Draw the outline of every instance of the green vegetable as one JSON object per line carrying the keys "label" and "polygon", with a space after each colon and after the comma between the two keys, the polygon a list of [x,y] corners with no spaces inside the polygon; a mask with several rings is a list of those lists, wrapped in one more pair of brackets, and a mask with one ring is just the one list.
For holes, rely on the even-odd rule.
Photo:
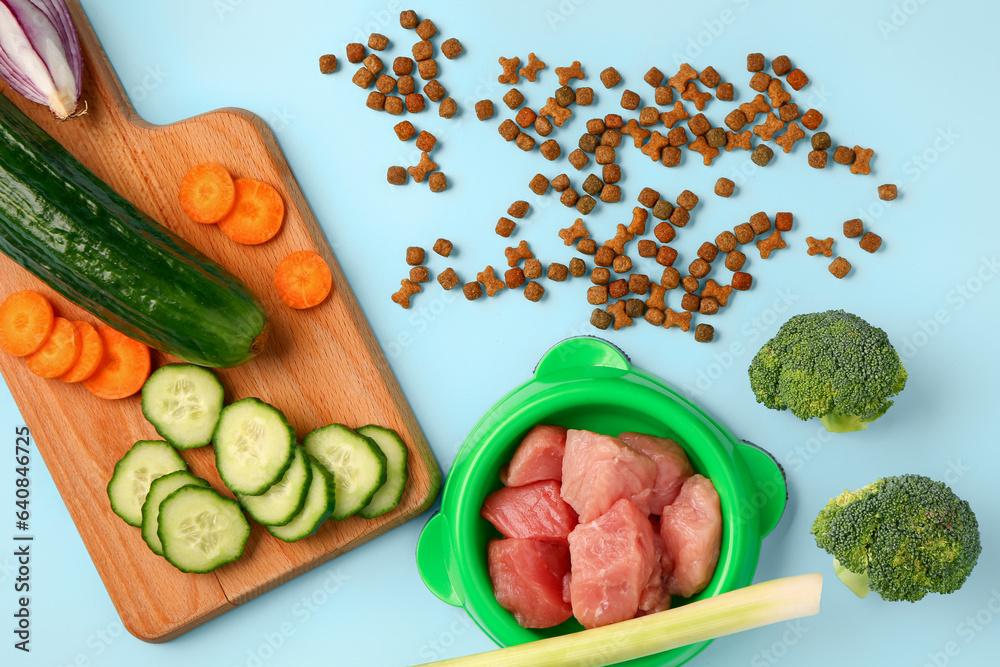
{"label": "green vegetable", "polygon": [[889,399],[904,388],[908,376],[886,333],[857,316],[840,310],[798,315],[789,319],[772,339],[763,346],[752,361],[749,370],[751,387],[758,401],[771,409],[788,410],[801,419],[819,418],[829,432],[844,432],[862,430],[885,413],[893,403]]}
{"label": "green vegetable", "polygon": [[872,589],[887,601],[917,601],[930,592],[945,594],[958,590],[976,565],[981,549],[979,528],[975,515],[966,501],[960,499],[946,485],[923,476],[909,475],[883,478],[856,491],[846,491],[830,501],[818,515],[812,529],[817,545],[835,557],[835,569],[842,580],[862,598]]}
{"label": "green vegetable", "polygon": [[757,584],[656,613],[604,626],[509,647],[477,655],[429,663],[424,667],[575,667],[579,665],[598,667],[609,665],[763,626],[813,615],[819,612],[822,578],[820,574],[805,574]]}
{"label": "green vegetable", "polygon": [[142,509],[152,482],[158,478],[176,471],[187,470],[187,464],[174,448],[164,441],[154,440],[139,440],[129,449],[116,464],[111,478],[107,486],[107,491],[112,510],[130,525],[138,527],[142,525]]}
{"label": "green vegetable", "polygon": [[157,534],[161,544],[164,558],[182,572],[205,573],[238,559],[242,554],[250,534],[250,526],[237,501],[224,497],[213,489],[189,484],[173,491],[161,503],[159,508]]}
{"label": "green vegetable", "polygon": [[99,179],[15,107],[6,97],[0,95],[0,250],[58,292],[124,334],[188,362],[209,367],[232,367],[250,360],[263,348],[268,322],[262,305],[240,280],[136,208]]}
{"label": "green vegetable", "polygon": [[142,387],[142,409],[145,417],[165,440],[178,449],[189,449],[210,444],[224,401],[224,387],[211,370],[193,364],[167,364],[159,368],[148,377]]}

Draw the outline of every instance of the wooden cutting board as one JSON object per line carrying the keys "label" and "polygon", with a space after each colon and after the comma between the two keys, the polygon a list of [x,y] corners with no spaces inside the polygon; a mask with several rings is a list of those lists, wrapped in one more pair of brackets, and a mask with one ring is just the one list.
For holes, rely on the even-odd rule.
{"label": "wooden cutting board", "polygon": [[[280,542],[255,523],[242,559],[206,575],[183,574],[147,549],[137,529],[126,524],[110,510],[105,488],[116,462],[136,440],[159,438],[142,415],[138,396],[114,402],[95,398],[82,386],[34,377],[19,358],[0,353],[0,370],[126,628],[140,640],[164,642],[418,515],[434,502],[440,487],[440,471],[414,417],[358,305],[271,132],[261,119],[241,109],[223,109],[165,126],[148,125],[135,115],[80,5],[69,2],[84,50],[86,114],[67,122],[57,123],[46,109],[25,100],[3,85],[0,89],[93,172],[136,205],[244,280],[263,301],[271,322],[271,338],[263,354],[239,368],[219,371],[229,401],[252,395],[283,409],[300,438],[312,429],[335,421],[355,427],[373,423],[396,429],[409,448],[409,483],[398,508],[370,522],[357,517],[340,522],[328,521],[317,534],[293,545]],[[241,246],[213,226],[194,223],[184,217],[177,200],[178,185],[188,168],[202,161],[220,162],[236,177],[253,177],[273,184],[285,199],[286,217],[281,233],[261,246]],[[286,307],[275,294],[271,281],[276,264],[289,252],[306,249],[317,251],[333,269],[334,291],[322,305],[302,312]],[[97,319],[67,301],[8,258],[0,254],[0,299],[19,289],[35,289],[50,297],[59,315],[96,323]],[[215,468],[211,447],[183,452],[192,471],[225,492]],[[154,353],[154,364],[172,361],[167,355]]]}

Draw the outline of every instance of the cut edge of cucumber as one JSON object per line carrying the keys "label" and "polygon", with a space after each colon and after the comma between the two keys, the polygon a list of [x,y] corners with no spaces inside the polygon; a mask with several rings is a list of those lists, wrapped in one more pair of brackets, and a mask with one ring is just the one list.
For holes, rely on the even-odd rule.
{"label": "cut edge of cucumber", "polygon": [[[250,524],[236,500],[223,496],[210,487],[182,486],[161,501],[157,534],[163,546],[163,557],[180,571],[188,573],[208,573],[241,557],[251,532]],[[178,532],[186,528],[182,520],[191,518],[183,506],[191,501],[200,505],[194,518],[200,520],[214,507],[218,514],[227,513],[234,524],[226,527],[228,541],[214,557],[201,559],[194,549],[193,529],[188,528],[185,535]],[[182,525],[174,527],[173,523],[175,511],[181,514]],[[205,496],[200,499],[187,499],[187,496]]]}
{"label": "cut edge of cucumber", "polygon": [[[153,480],[171,472],[188,469],[187,464],[176,449],[163,440],[139,440],[132,445],[116,464],[106,489],[112,511],[130,525],[136,527],[142,527],[142,506]],[[142,467],[145,458],[162,455],[161,465],[156,466],[152,471]],[[122,487],[132,482],[132,489]],[[134,479],[138,474],[140,479]]]}
{"label": "cut edge of cucumber", "polygon": [[331,515],[335,506],[335,484],[332,474],[312,456],[306,453],[306,457],[312,470],[312,474],[305,502],[299,513],[287,524],[279,526],[265,526],[269,533],[276,538],[286,542],[295,542],[315,534]]}
{"label": "cut edge of cucumber", "polygon": [[[355,514],[369,503],[372,497],[386,481],[386,458],[379,447],[371,439],[342,424],[334,423],[313,430],[303,438],[303,448],[331,473],[334,480],[335,506],[332,516],[333,520],[344,520]],[[345,456],[352,467],[349,471],[343,460]]]}
{"label": "cut edge of cucumber", "polygon": [[304,450],[297,444],[293,449],[293,459],[283,477],[262,494],[257,495],[237,494],[237,498],[249,516],[262,525],[278,526],[288,524],[301,511],[306,501],[312,474],[312,466],[307,459]]}
{"label": "cut edge of cucumber", "polygon": [[[210,445],[224,404],[224,388],[216,375],[209,369],[189,363],[173,363],[159,367],[148,377],[141,390],[141,405],[144,417],[167,442],[178,449],[190,449]],[[181,397],[180,404],[168,407],[162,404],[167,399],[163,394],[173,389],[169,385],[178,382],[172,377],[186,373],[195,377],[190,382],[195,388],[187,392],[188,396]],[[193,416],[190,409],[194,407],[199,407],[205,412],[200,416]],[[170,411],[179,411],[183,413],[181,417],[170,417]]]}
{"label": "cut edge of cucumber", "polygon": [[[224,406],[213,435],[213,442],[217,469],[226,487],[234,493],[249,495],[260,495],[266,492],[268,488],[281,479],[292,462],[296,438],[294,429],[280,409],[255,397],[248,397]],[[278,464],[279,456],[268,457],[265,474],[258,475],[254,480],[238,479],[251,471],[260,470],[254,466],[233,462],[228,450],[234,443],[226,441],[229,436],[230,425],[226,418],[249,405],[254,409],[275,417],[279,420],[279,430],[283,430],[285,438],[275,432],[274,437],[280,441],[279,446],[284,449],[282,461]]]}
{"label": "cut edge of cucumber", "polygon": [[[162,544],[157,533],[159,510],[162,501],[174,491],[184,486],[194,485],[204,487],[210,487],[209,482],[192,474],[185,470],[179,470],[159,477],[151,482],[150,487],[142,507],[141,537],[152,552],[159,556],[163,555]],[[166,493],[159,489],[173,486]]]}
{"label": "cut edge of cucumber", "polygon": [[372,424],[359,428],[357,432],[372,439],[386,457],[386,481],[374,494],[367,505],[359,510],[358,514],[364,518],[371,519],[386,513],[397,507],[403,495],[408,478],[408,449],[396,431],[382,426]]}

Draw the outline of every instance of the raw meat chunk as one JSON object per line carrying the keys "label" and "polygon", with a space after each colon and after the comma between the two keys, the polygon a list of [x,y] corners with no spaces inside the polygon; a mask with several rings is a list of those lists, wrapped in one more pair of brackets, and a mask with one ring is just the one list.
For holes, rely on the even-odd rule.
{"label": "raw meat chunk", "polygon": [[577,512],[581,523],[591,521],[597,518],[619,500],[625,498],[630,499],[643,514],[648,514],[651,492],[657,473],[657,467],[653,460],[633,449],[620,439],[587,431],[570,429],[567,433],[566,447],[562,475],[562,496]]}
{"label": "raw meat chunk", "polygon": [[546,628],[560,624],[572,616],[572,606],[563,599],[563,580],[570,568],[569,551],[567,545],[550,543],[527,539],[507,539],[492,539],[488,544],[488,565],[496,599],[504,609],[510,611],[521,626],[528,628]]}
{"label": "raw meat chunk", "polygon": [[567,429],[561,426],[544,424],[533,427],[522,440],[503,474],[502,481],[507,486],[520,486],[541,480],[552,480],[561,481]]}
{"label": "raw meat chunk", "polygon": [[648,581],[640,596],[637,616],[663,611],[670,608],[671,596],[667,590],[666,577],[670,573],[663,568],[662,561],[663,544],[659,532],[659,522],[652,522],[652,526],[654,538],[654,549],[655,559],[652,572]]}
{"label": "raw meat chunk", "polygon": [[481,509],[481,516],[489,521],[506,537],[533,539],[566,543],[568,535],[577,523],[577,515],[571,506],[562,499],[558,481],[545,480],[518,487],[505,487],[489,495],[485,500]]}
{"label": "raw meat chunk", "polygon": [[684,449],[673,440],[634,432],[626,432],[617,436],[631,447],[652,459],[657,464],[657,473],[650,501],[650,513],[657,515],[662,513],[663,507],[672,503],[677,496],[685,479],[693,475],[694,471]]}
{"label": "raw meat chunk", "polygon": [[573,614],[584,627],[593,628],[632,618],[637,614],[642,596],[657,563],[652,526],[647,516],[630,499],[620,499],[607,511],[591,522],[578,524],[568,537],[572,571],[569,588]]}
{"label": "raw meat chunk", "polygon": [[671,571],[667,581],[668,591],[673,595],[689,597],[703,590],[712,579],[719,558],[722,536],[722,521],[719,497],[711,481],[698,473],[684,481],[679,494],[672,504],[664,508],[660,523],[661,533],[664,547],[663,562],[671,564]]}

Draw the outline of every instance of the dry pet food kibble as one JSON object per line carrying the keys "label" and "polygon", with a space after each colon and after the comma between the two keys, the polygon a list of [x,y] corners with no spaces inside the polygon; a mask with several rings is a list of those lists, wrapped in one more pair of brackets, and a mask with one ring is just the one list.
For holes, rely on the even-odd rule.
{"label": "dry pet food kibble", "polygon": [[854,149],[855,159],[850,168],[851,174],[856,174],[867,175],[871,173],[870,161],[874,155],[873,149],[868,149],[855,145]]}
{"label": "dry pet food kibble", "polygon": [[463,47],[460,41],[456,38],[450,38],[442,43],[441,48],[442,53],[449,59],[454,59],[463,53]]}
{"label": "dry pet food kibble", "polygon": [[505,238],[509,237],[513,232],[516,227],[516,223],[508,218],[502,216],[498,221],[495,230],[498,235]]}
{"label": "dry pet food kibble", "polygon": [[698,279],[705,278],[711,270],[711,264],[703,258],[698,257],[689,264],[689,271],[690,275]]}
{"label": "dry pet food kibble", "polygon": [[505,277],[505,284],[510,289],[514,289],[521,286],[525,283],[525,278],[523,271],[520,267],[513,267],[506,271],[504,275]]}
{"label": "dry pet food kibble", "polygon": [[851,165],[855,158],[855,152],[851,149],[845,146],[837,146],[834,151],[833,158],[836,163],[847,165]]}
{"label": "dry pet food kibble", "polygon": [[700,153],[703,158],[703,164],[707,166],[719,155],[719,151],[717,148],[710,146],[705,136],[703,135],[697,137],[693,142],[688,145],[688,148],[693,151]]}
{"label": "dry pet food kibble", "polygon": [[346,48],[347,58],[350,63],[355,64],[362,62],[364,59],[366,54],[364,45],[359,43],[349,43]]}
{"label": "dry pet food kibble", "polygon": [[376,54],[371,54],[363,60],[363,62],[366,68],[374,75],[380,74],[384,66],[383,61]]}
{"label": "dry pet food kibble", "polygon": [[715,244],[719,251],[723,253],[728,253],[736,249],[738,244],[738,240],[732,232],[726,231],[718,235],[715,240]]}
{"label": "dry pet food kibble", "polygon": [[595,308],[591,314],[590,323],[595,327],[601,330],[605,330],[613,323],[613,316],[600,308]]}
{"label": "dry pet food kibble", "polygon": [[533,177],[529,183],[529,187],[536,195],[543,195],[547,192],[549,185],[549,179],[543,175],[539,173]]}
{"label": "dry pet food kibble", "polygon": [[375,79],[375,75],[365,67],[362,67],[357,70],[351,81],[361,88],[366,89],[371,86]]}
{"label": "dry pet food kibble", "polygon": [[773,150],[769,147],[763,144],[760,144],[755,148],[751,154],[751,160],[757,165],[762,167],[767,165],[773,157]]}
{"label": "dry pet food kibble", "polygon": [[707,262],[713,262],[719,253],[719,249],[711,242],[704,242],[699,248],[697,252],[698,257]]}
{"label": "dry pet food kibble", "polygon": [[581,258],[573,257],[569,263],[569,272],[572,277],[582,277],[586,272],[586,263]]}
{"label": "dry pet food kibble", "polygon": [[560,86],[566,86],[572,78],[581,80],[585,78],[585,75],[581,68],[581,65],[579,61],[574,61],[570,67],[559,67],[554,68],[559,80]]}
{"label": "dry pet food kibble", "polygon": [[733,250],[727,254],[725,261],[726,268],[732,271],[739,271],[744,266],[746,258],[745,254],[738,250]]}
{"label": "dry pet food kibble", "polygon": [[480,298],[482,295],[482,287],[478,281],[465,283],[463,286],[463,292],[467,300],[471,301]]}
{"label": "dry pet food kibble", "polygon": [[388,96],[385,100],[385,111],[392,115],[401,115],[405,109],[403,100],[401,98],[394,96]]}
{"label": "dry pet food kibble", "polygon": [[569,272],[567,266],[560,263],[554,262],[549,265],[546,275],[547,275],[548,279],[559,282],[564,281],[567,279]]}
{"label": "dry pet food kibble", "polygon": [[754,73],[749,83],[750,88],[758,92],[763,92],[767,90],[771,82],[772,78],[770,75],[762,71]]}
{"label": "dry pet food kibble", "polygon": [[803,71],[797,68],[789,72],[786,77],[786,82],[796,91],[800,90],[810,81]]}
{"label": "dry pet food kibble", "polygon": [[717,182],[714,189],[716,195],[727,198],[733,194],[735,186],[733,181],[724,177],[720,177]]}
{"label": "dry pet food kibble", "polygon": [[738,271],[734,273],[731,283],[731,285],[735,290],[744,291],[749,290],[752,285],[752,276],[748,273]]}
{"label": "dry pet food kibble", "polygon": [[859,219],[854,219],[843,222],[843,231],[846,238],[855,238],[861,236],[864,232],[863,222]]}
{"label": "dry pet food kibble", "polygon": [[734,98],[734,84],[727,82],[723,83],[720,83],[716,89],[716,98],[721,101],[732,101]]}
{"label": "dry pet food kibble", "polygon": [[414,65],[414,61],[410,58],[401,56],[394,59],[392,68],[395,75],[398,76],[407,75],[412,73]]}
{"label": "dry pet food kibble", "polygon": [[851,270],[851,265],[849,261],[842,257],[838,257],[830,264],[829,269],[832,274],[839,279],[846,277]]}
{"label": "dry pet food kibble", "polygon": [[411,113],[417,113],[424,110],[425,106],[424,96],[415,92],[410,94],[406,95],[405,102],[406,109]]}
{"label": "dry pet food kibble", "polygon": [[561,86],[554,94],[554,98],[556,101],[557,105],[564,108],[575,102],[575,93],[573,89],[567,86]]}
{"label": "dry pet food kibble", "polygon": [[414,78],[410,75],[403,75],[398,78],[396,85],[398,92],[402,95],[407,95],[415,92],[416,86]]}
{"label": "dry pet food kibble", "polygon": [[434,193],[441,192],[447,189],[447,179],[445,174],[441,172],[433,172],[428,178],[429,189]]}
{"label": "dry pet food kibble", "polygon": [[420,285],[414,283],[408,279],[402,279],[400,290],[395,293],[391,296],[392,301],[399,304],[402,308],[407,309],[410,307],[410,298],[415,294],[421,291]]}
{"label": "dry pet food kibble", "polygon": [[687,311],[695,312],[699,311],[700,307],[701,298],[699,295],[692,293],[687,293],[683,295],[681,302],[681,308]]}
{"label": "dry pet food kibble", "polygon": [[494,113],[493,101],[486,99],[488,100],[481,100],[475,103],[475,109],[477,116],[480,121],[484,121],[493,117]]}
{"label": "dry pet food kibble", "polygon": [[497,292],[505,287],[505,283],[497,278],[495,274],[494,269],[490,264],[484,270],[477,275],[477,280],[485,286],[488,297],[493,297]]}
{"label": "dry pet food kibble", "polygon": [[733,290],[731,285],[722,286],[712,279],[708,279],[701,293],[702,299],[711,298],[718,305],[723,307],[727,305],[729,297]]}
{"label": "dry pet food kibble", "polygon": [[892,184],[886,184],[878,186],[878,195],[881,200],[886,201],[892,201],[896,199],[898,195],[897,185]]}
{"label": "dry pet food kibble", "polygon": [[412,10],[405,10],[400,12],[400,25],[405,29],[415,29],[419,23],[416,13]]}
{"label": "dry pet food kibble", "polygon": [[802,123],[808,130],[816,130],[821,125],[823,118],[823,114],[815,109],[809,109],[802,117]]}
{"label": "dry pet food kibble", "polygon": [[336,71],[337,67],[337,60],[335,55],[330,54],[326,54],[319,57],[319,66],[321,73],[328,74]]}
{"label": "dry pet food kibble", "polygon": [[752,53],[747,55],[747,70],[750,72],[761,72],[765,67],[765,59],[762,53]]}
{"label": "dry pet food kibble", "polygon": [[714,315],[718,312],[720,305],[716,298],[701,296],[699,306],[698,312],[704,315]]}
{"label": "dry pet food kibble", "polygon": [[780,231],[776,229],[765,239],[758,240],[756,244],[762,259],[767,259],[774,250],[781,249],[786,247],[786,242],[782,239]]}
{"label": "dry pet food kibble", "polygon": [[422,152],[418,165],[407,168],[408,173],[411,175],[416,182],[421,182],[426,175],[428,173],[437,169],[437,164],[430,160],[428,153]]}
{"label": "dry pet food kibble", "polygon": [[627,89],[623,92],[620,103],[623,109],[634,110],[639,106],[640,99],[637,93]]}
{"label": "dry pet food kibble", "polygon": [[868,232],[860,239],[860,245],[862,249],[870,253],[874,253],[880,248],[882,241],[880,236],[872,232]]}
{"label": "dry pet food kibble", "polygon": [[527,279],[531,280],[540,278],[542,275],[542,265],[539,259],[533,258],[529,258],[525,260],[524,269],[524,274]]}
{"label": "dry pet food kibble", "polygon": [[439,106],[439,116],[446,118],[452,118],[457,112],[457,104],[454,99],[447,97],[442,99]]}
{"label": "dry pet food kibble", "polygon": [[507,106],[512,110],[517,109],[524,101],[524,97],[522,93],[515,88],[513,88],[505,94],[502,99]]}
{"label": "dry pet food kibble", "polygon": [[832,144],[832,142],[829,134],[825,132],[816,132],[811,138],[811,144],[814,150],[824,151],[830,148]]}
{"label": "dry pet food kibble", "polygon": [[698,74],[688,63],[683,63],[680,67],[677,74],[668,79],[668,84],[680,93],[683,93],[687,86],[687,83],[697,78]]}
{"label": "dry pet food kibble", "polygon": [[439,255],[445,257],[449,257],[453,249],[453,245],[451,241],[440,237],[433,246],[433,251]]}
{"label": "dry pet food kibble", "polygon": [[782,232],[787,232],[792,230],[794,219],[792,213],[788,212],[777,212],[775,218],[775,228]]}
{"label": "dry pet food kibble", "polygon": [[580,106],[589,106],[593,103],[594,97],[594,93],[592,88],[584,86],[576,88],[575,99],[575,103]]}
{"label": "dry pet food kibble", "polygon": [[529,249],[525,240],[522,240],[517,247],[509,247],[505,249],[505,256],[507,257],[508,265],[511,267],[517,266],[521,259],[530,259],[534,257],[533,253]]}
{"label": "dry pet food kibble", "polygon": [[516,123],[510,119],[506,119],[498,126],[498,131],[505,140],[509,142],[515,140],[521,132]]}
{"label": "dry pet food kibble", "polygon": [[788,103],[778,107],[779,118],[785,122],[790,122],[799,118],[799,113],[798,106],[794,103]]}
{"label": "dry pet food kibble", "polygon": [[612,270],[616,273],[622,274],[623,273],[627,273],[632,269],[633,265],[631,259],[626,255],[620,255],[615,257],[612,263]]}
{"label": "dry pet food kibble", "polygon": [[410,269],[409,278],[412,283],[421,283],[429,281],[429,272],[426,266],[415,266]]}
{"label": "dry pet food kibble", "polygon": [[795,142],[805,137],[805,133],[800,128],[797,123],[792,122],[782,136],[775,140],[775,144],[781,145],[785,153],[790,153]]}
{"label": "dry pet food kibble", "polygon": [[689,331],[691,319],[691,312],[674,312],[672,309],[668,308],[664,311],[665,319],[663,326],[666,328],[678,327],[683,331]]}
{"label": "dry pet food kibble", "polygon": [[376,79],[375,86],[378,91],[386,95],[390,94],[396,88],[396,80],[387,74],[382,74]]}
{"label": "dry pet food kibble", "polygon": [[694,337],[697,342],[711,342],[714,338],[714,327],[709,324],[701,323],[696,326]]}
{"label": "dry pet food kibble", "polygon": [[683,190],[677,198],[677,204],[690,212],[692,210],[697,206],[699,199],[694,193],[689,190]]}
{"label": "dry pet food kibble", "polygon": [[390,184],[397,185],[402,185],[406,183],[407,179],[407,170],[400,166],[390,166],[387,171],[387,180]]}
{"label": "dry pet food kibble", "polygon": [[389,42],[388,38],[384,35],[377,33],[372,33],[369,37],[368,44],[369,48],[380,51],[383,51],[388,46]]}
{"label": "dry pet food kibble", "polygon": [[769,218],[765,212],[759,212],[752,215],[750,218],[749,224],[755,235],[763,234],[771,229],[771,223]]}
{"label": "dry pet food kibble", "polygon": [[834,241],[832,237],[820,240],[810,236],[805,239],[808,245],[807,252],[810,256],[821,254],[827,257],[831,257],[833,253],[832,248]]}
{"label": "dry pet food kibble", "polygon": [[632,325],[633,321],[626,311],[626,304],[624,300],[620,300],[606,309],[614,318],[614,322],[613,326],[615,330]]}
{"label": "dry pet food kibble", "polygon": [[704,85],[709,88],[714,88],[720,83],[721,77],[713,66],[708,66],[700,71],[698,79]]}
{"label": "dry pet food kibble", "polygon": [[425,257],[425,253],[424,248],[413,246],[407,248],[406,253],[406,260],[407,264],[414,266],[423,264]]}
{"label": "dry pet food kibble", "polygon": [[426,131],[421,131],[417,138],[416,145],[419,150],[426,152],[430,152],[436,144],[436,139],[433,134]]}
{"label": "dry pet food kibble", "polygon": [[602,305],[608,302],[608,287],[605,285],[595,285],[588,288],[587,295],[587,300],[590,305]]}
{"label": "dry pet food kibble", "polygon": [[461,282],[453,269],[449,267],[444,271],[438,275],[438,283],[446,290],[450,290],[456,286]]}
{"label": "dry pet food kibble", "polygon": [[435,79],[438,75],[438,68],[436,60],[431,58],[418,62],[418,73],[421,78],[425,80]]}
{"label": "dry pet food kibble", "polygon": [[540,301],[544,294],[544,287],[536,282],[533,281],[525,284],[524,295],[529,301],[536,302]]}
{"label": "dry pet food kibble", "polygon": [[522,219],[529,212],[530,206],[528,202],[523,200],[519,200],[512,203],[509,207],[507,213],[514,218]]}
{"label": "dry pet food kibble", "polygon": [[809,152],[808,157],[808,163],[810,167],[821,169],[826,167],[828,157],[825,150],[814,150]]}
{"label": "dry pet food kibble", "polygon": [[524,77],[531,82],[535,82],[537,77],[538,72],[546,67],[546,63],[538,59],[534,53],[529,53],[528,63],[519,70],[520,75]]}
{"label": "dry pet food kibble", "polygon": [[373,91],[369,93],[366,103],[367,108],[378,111],[384,110],[385,104],[385,95],[377,91]]}
{"label": "dry pet food kibble", "polygon": [[523,107],[515,117],[515,121],[521,128],[527,128],[533,125],[537,117],[537,115],[535,111],[529,107]]}
{"label": "dry pet food kibble", "polygon": [[575,149],[568,157],[568,161],[578,170],[580,170],[587,165],[590,161],[585,152],[579,149]]}
{"label": "dry pet food kibble", "polygon": [[429,19],[423,19],[416,27],[417,34],[424,40],[428,40],[437,34],[437,30],[435,24]]}
{"label": "dry pet food kibble", "polygon": [[578,199],[576,207],[579,212],[585,215],[589,214],[593,210],[596,205],[596,201],[591,195],[584,195]]}

